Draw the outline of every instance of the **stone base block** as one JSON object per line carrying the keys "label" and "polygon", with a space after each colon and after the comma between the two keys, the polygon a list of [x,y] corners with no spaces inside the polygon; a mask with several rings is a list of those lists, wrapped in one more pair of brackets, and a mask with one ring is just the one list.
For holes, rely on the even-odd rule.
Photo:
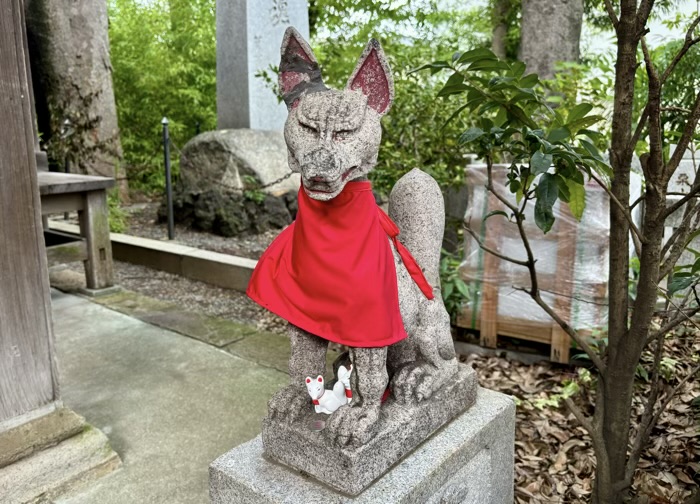
{"label": "stone base block", "polygon": [[367,443],[358,447],[340,447],[333,443],[323,431],[314,430],[312,426],[321,418],[325,420],[327,416],[314,414],[310,404],[307,416],[293,424],[287,424],[267,418],[263,421],[262,436],[265,455],[271,459],[307,473],[337,490],[352,495],[359,494],[376,479],[385,473],[390,467],[424,441],[434,432],[475,403],[478,384],[476,374],[470,366],[460,364],[454,379],[429,400],[409,407],[400,404],[390,398],[382,407],[377,434]]}
{"label": "stone base block", "polygon": [[508,396],[479,388],[475,404],[436,433],[379,479],[357,496],[349,496],[320,483],[303,472],[293,470],[272,461],[264,456],[261,436],[230,451],[213,462],[210,467],[210,496],[212,504],[276,504],[298,502],[307,504],[346,503],[368,504],[373,503],[391,504],[428,503],[502,504],[513,502],[515,405]]}

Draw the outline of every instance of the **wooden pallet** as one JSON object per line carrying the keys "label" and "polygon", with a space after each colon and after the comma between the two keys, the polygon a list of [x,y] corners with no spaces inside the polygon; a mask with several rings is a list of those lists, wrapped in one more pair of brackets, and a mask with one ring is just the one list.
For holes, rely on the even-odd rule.
{"label": "wooden pallet", "polygon": [[[483,257],[478,266],[462,264],[461,277],[481,292],[475,308],[468,305],[458,317],[457,326],[479,330],[481,346],[496,348],[499,334],[551,345],[551,361],[565,363],[569,361],[571,341],[567,333],[553,320],[533,317],[528,313],[499,313],[499,290],[505,286],[530,287],[529,271],[523,267],[513,267],[501,259],[484,251]],[[577,281],[574,277],[577,248],[577,240],[585,240],[586,247],[598,247],[599,251],[593,250],[593,254],[605,255],[605,241],[579,227],[566,205],[560,205],[558,216],[550,232],[544,235],[536,229],[532,219],[526,221],[529,237],[535,236],[540,246],[556,251],[548,260],[555,265],[549,272],[538,269],[538,285],[542,291],[556,293],[551,303],[552,309],[564,320],[570,323],[572,308],[573,284]],[[481,231],[481,240],[486,248],[502,252],[507,241],[520,243],[520,236],[516,226],[501,216],[494,215],[486,220],[486,216],[505,208],[494,195],[481,193],[474,201],[479,200],[481,207],[472,211],[470,223],[472,229]],[[586,282],[586,288],[596,300],[604,303],[607,287],[606,282]],[[479,172],[473,172],[469,185],[471,191],[484,190],[482,182],[473,179]],[[599,194],[590,198],[598,204],[607,200]],[[471,249],[467,246],[467,253],[475,251],[476,242],[472,240]],[[533,306],[523,308],[525,312]]]}

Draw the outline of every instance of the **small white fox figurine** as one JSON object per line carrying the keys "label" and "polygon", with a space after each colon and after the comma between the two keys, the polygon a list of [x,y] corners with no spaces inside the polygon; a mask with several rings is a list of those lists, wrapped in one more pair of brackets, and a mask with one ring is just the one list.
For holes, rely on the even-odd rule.
{"label": "small white fox figurine", "polygon": [[310,377],[306,377],[306,386],[315,408],[315,413],[321,413],[330,414],[337,410],[339,407],[350,403],[352,399],[352,392],[350,386],[350,376],[352,369],[352,364],[348,369],[341,365],[338,369],[338,380],[335,384],[332,390],[326,390],[323,377],[320,374],[315,380]]}

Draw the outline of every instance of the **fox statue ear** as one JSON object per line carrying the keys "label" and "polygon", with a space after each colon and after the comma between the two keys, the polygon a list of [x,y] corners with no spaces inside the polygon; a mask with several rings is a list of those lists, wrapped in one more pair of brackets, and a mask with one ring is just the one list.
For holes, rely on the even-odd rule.
{"label": "fox statue ear", "polygon": [[295,103],[304,93],[322,91],[327,89],[323,82],[319,66],[312,49],[295,28],[289,27],[285,32],[281,47],[281,57],[278,82],[280,92],[289,110],[293,107]]}
{"label": "fox statue ear", "polygon": [[394,95],[393,80],[390,68],[387,62],[386,57],[378,41],[372,38],[363,52],[355,69],[348,82],[346,89],[351,90],[359,90],[368,97],[368,105],[380,115],[384,115],[390,108]]}

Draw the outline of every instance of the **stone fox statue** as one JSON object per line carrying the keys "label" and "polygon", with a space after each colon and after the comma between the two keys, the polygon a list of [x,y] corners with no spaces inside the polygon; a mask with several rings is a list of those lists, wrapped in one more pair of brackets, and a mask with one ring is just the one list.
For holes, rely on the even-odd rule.
{"label": "stone fox statue", "polygon": [[282,42],[279,87],[290,112],[284,129],[290,168],[301,175],[298,218],[268,247],[252,276],[247,295],[290,322],[291,356],[289,365],[291,384],[277,393],[269,403],[269,416],[279,422],[295,422],[311,408],[304,377],[324,374],[328,341],[347,344],[353,368],[351,380],[354,401],[331,414],[324,432],[339,446],[365,444],[374,434],[381,415],[381,398],[389,386],[392,399],[408,406],[429,399],[456,374],[458,366],[451,337],[449,319],[440,295],[439,262],[444,226],[444,202],[438,184],[426,173],[415,168],[399,180],[390,194],[389,218],[376,204],[366,174],[375,166],[381,137],[380,119],[390,108],[393,98],[393,80],[384,54],[377,40],[369,41],[344,91],[329,89],[324,85],[316,58],[307,42],[290,26]]}

